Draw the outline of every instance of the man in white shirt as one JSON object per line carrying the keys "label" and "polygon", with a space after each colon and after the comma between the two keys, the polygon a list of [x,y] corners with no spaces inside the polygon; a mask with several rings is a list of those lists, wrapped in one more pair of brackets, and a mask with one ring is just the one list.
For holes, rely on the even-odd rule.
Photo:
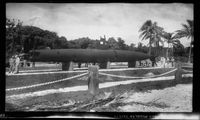
{"label": "man in white shirt", "polygon": [[9,73],[13,73],[14,65],[15,61],[14,56],[11,56],[10,60],[9,58],[9,64],[10,68],[9,69]]}

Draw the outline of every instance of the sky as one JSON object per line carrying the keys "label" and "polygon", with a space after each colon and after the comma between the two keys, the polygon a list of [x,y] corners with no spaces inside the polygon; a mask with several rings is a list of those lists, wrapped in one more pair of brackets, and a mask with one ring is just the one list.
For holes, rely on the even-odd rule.
{"label": "sky", "polygon": [[[143,25],[145,21],[150,20],[153,22],[157,22],[158,26],[163,27],[166,32],[173,32],[182,29],[182,24],[187,24],[186,19],[193,20],[193,4],[173,3],[164,4],[142,3],[103,3],[99,4],[85,3],[6,3],[6,17],[12,19],[19,19],[23,21],[23,25],[30,25],[39,27],[45,30],[56,32],[60,36],[66,36],[67,40],[71,40],[83,37],[88,37],[92,39],[99,39],[105,35],[107,39],[110,37],[116,38],[121,37],[129,46],[132,42],[137,45],[139,41],[146,45],[148,42],[148,40],[141,41],[139,29]],[[190,40],[191,39],[183,38],[182,37],[181,42],[184,46],[189,46]]]}

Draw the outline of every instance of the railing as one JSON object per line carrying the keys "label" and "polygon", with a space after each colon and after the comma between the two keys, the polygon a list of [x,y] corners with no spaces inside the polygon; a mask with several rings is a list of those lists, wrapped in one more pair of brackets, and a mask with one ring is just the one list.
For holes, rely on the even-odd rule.
{"label": "railing", "polygon": [[[37,84],[26,86],[21,87],[13,88],[6,89],[6,91],[22,90],[23,89],[32,88],[47,85],[52,84],[69,80],[84,76],[88,74],[88,86],[89,90],[91,88],[93,92],[91,93],[95,94],[95,92],[94,92],[96,88],[94,88],[94,86],[98,87],[97,85],[98,81],[97,83],[98,78],[98,74],[113,77],[123,78],[140,79],[145,79],[159,77],[166,75],[170,73],[175,72],[175,80],[176,78],[176,77],[182,75],[180,72],[181,70],[185,72],[189,72],[192,73],[192,71],[188,71],[188,70],[181,69],[181,67],[175,68],[174,69],[164,73],[157,75],[146,76],[142,77],[126,76],[117,75],[105,73],[102,72],[109,71],[120,71],[131,70],[148,69],[154,69],[152,68],[137,68],[121,69],[114,69],[102,70],[98,70],[98,66],[89,66],[88,72],[86,72],[81,74],[66,78],[44,83]],[[80,72],[84,72],[82,71],[63,71],[63,73],[69,73]],[[160,69],[158,68],[153,68],[156,69]],[[98,72],[101,71],[100,73]],[[48,73],[50,73],[49,71]],[[178,75],[176,74],[180,74]]]}

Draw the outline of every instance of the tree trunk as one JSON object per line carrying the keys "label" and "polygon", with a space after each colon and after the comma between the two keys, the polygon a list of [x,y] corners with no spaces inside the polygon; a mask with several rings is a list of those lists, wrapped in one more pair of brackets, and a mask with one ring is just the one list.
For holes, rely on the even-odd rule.
{"label": "tree trunk", "polygon": [[188,63],[191,63],[191,55],[192,45],[193,37],[191,37],[191,41],[190,45],[189,54]]}
{"label": "tree trunk", "polygon": [[151,38],[149,41],[149,48],[148,55],[151,55]]}
{"label": "tree trunk", "polygon": [[156,47],[157,45],[157,49],[156,52],[157,50],[157,55],[160,56],[160,52],[162,55],[162,48],[160,48],[159,43],[159,42],[158,40]]}
{"label": "tree trunk", "polygon": [[168,45],[166,52],[166,58],[168,58],[169,54],[169,42]]}
{"label": "tree trunk", "polygon": [[[33,48],[33,58],[35,55],[36,43],[38,41],[34,40],[34,41],[33,45],[34,43]],[[33,67],[34,69],[35,65],[35,61],[33,60],[32,68]]]}

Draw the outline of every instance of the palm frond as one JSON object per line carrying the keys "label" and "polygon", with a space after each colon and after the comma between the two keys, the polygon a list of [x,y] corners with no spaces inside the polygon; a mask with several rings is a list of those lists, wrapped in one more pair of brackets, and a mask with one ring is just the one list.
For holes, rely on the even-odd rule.
{"label": "palm frond", "polygon": [[145,30],[150,26],[152,26],[152,21],[151,20],[147,20],[142,26],[139,31],[139,32]]}
{"label": "palm frond", "polygon": [[139,35],[139,39],[140,38],[146,34],[147,34],[146,31],[144,31]]}
{"label": "palm frond", "polygon": [[189,29],[189,26],[185,24],[182,24],[182,25],[185,30]]}
{"label": "palm frond", "polygon": [[190,28],[193,28],[193,20],[187,20],[187,22]]}
{"label": "palm frond", "polygon": [[193,21],[191,20],[187,20],[187,23],[189,24],[182,24],[183,28],[182,30],[178,30],[176,31],[177,33],[174,37],[174,38],[178,38],[187,37],[188,39],[193,36]]}
{"label": "palm frond", "polygon": [[177,32],[174,36],[175,39],[179,39],[185,37],[189,36],[188,35],[188,33],[186,31],[182,30],[178,30],[175,32]]}
{"label": "palm frond", "polygon": [[142,40],[147,39],[151,38],[150,37],[150,35],[148,33],[144,35],[142,39]]}

